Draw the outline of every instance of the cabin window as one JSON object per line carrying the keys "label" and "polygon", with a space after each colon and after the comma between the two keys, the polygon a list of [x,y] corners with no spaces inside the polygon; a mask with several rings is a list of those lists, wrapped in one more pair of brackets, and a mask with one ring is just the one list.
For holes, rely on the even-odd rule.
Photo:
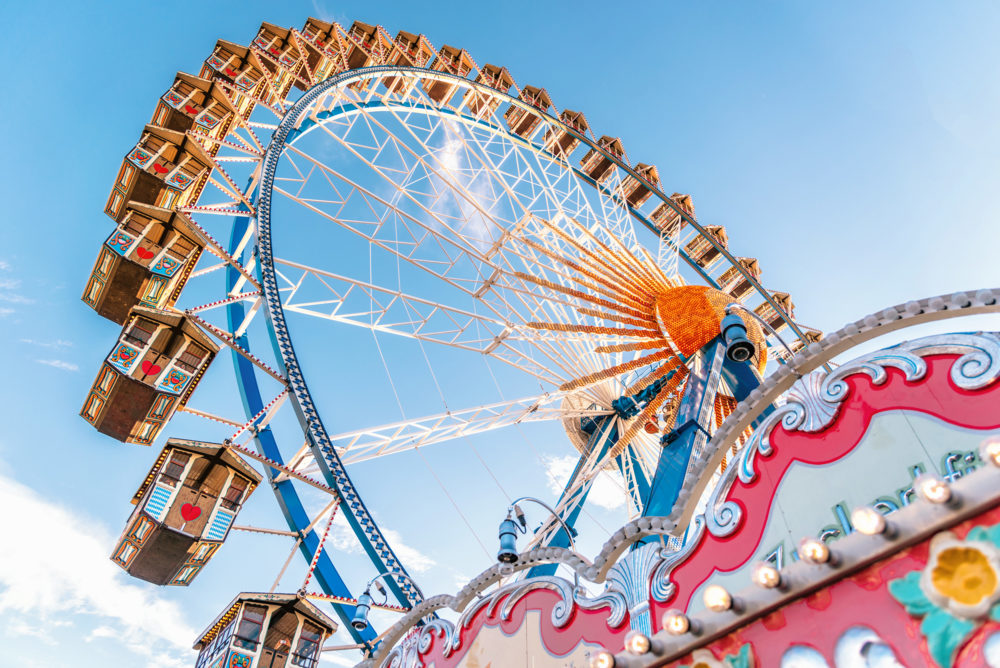
{"label": "cabin window", "polygon": [[236,639],[233,644],[238,647],[252,651],[256,651],[260,638],[267,611],[266,606],[246,605],[243,612],[239,627],[235,634]]}
{"label": "cabin window", "polygon": [[246,480],[239,477],[235,477],[227,490],[222,502],[222,506],[229,510],[235,511],[238,507],[247,485]]}
{"label": "cabin window", "polygon": [[149,342],[158,327],[155,322],[141,318],[137,318],[130,329],[125,335],[125,340],[144,348]]}
{"label": "cabin window", "polygon": [[191,373],[196,372],[208,351],[194,344],[189,343],[185,349],[177,358],[175,365]]}
{"label": "cabin window", "polygon": [[145,229],[150,219],[148,219],[131,212],[124,221],[124,229],[128,232],[134,235],[141,235]]}
{"label": "cabin window", "polygon": [[168,254],[180,260],[183,260],[187,258],[195,248],[195,244],[185,237],[181,236],[177,236],[168,249]]}
{"label": "cabin window", "polygon": [[322,639],[322,630],[318,627],[307,622],[303,626],[295,651],[292,658],[292,664],[298,666],[302,666],[306,668],[313,668],[316,664],[316,659]]}
{"label": "cabin window", "polygon": [[171,487],[175,486],[180,480],[183,474],[185,468],[191,456],[181,452],[174,452],[168,464],[162,469],[160,480]]}

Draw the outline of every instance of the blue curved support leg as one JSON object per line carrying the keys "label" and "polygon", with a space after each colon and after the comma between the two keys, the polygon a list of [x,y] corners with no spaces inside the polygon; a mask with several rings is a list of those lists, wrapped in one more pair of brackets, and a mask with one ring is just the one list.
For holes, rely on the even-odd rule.
{"label": "blue curved support leg", "polygon": [[[298,549],[309,563],[320,546],[320,540],[315,530],[303,533],[311,521],[290,479],[275,483],[274,478],[281,472],[268,467],[266,473],[280,509],[290,530],[302,537]],[[247,420],[257,415],[264,407],[257,380],[255,366],[236,351],[231,352]],[[317,562],[314,574],[321,589],[329,595],[347,598],[354,598],[324,549]],[[371,645],[377,636],[375,630],[370,626],[360,633],[349,624],[355,613],[355,606],[335,603],[333,608],[356,643]],[[255,433],[254,441],[259,454],[280,463],[284,461],[275,438],[268,426]],[[230,331],[234,331],[244,319],[245,309],[241,301],[226,306]],[[234,223],[230,247],[231,253],[248,228],[249,218],[238,218]],[[233,267],[228,267],[226,275],[227,292],[235,286],[241,275]],[[236,343],[246,350],[250,350],[248,337],[245,333]]]}

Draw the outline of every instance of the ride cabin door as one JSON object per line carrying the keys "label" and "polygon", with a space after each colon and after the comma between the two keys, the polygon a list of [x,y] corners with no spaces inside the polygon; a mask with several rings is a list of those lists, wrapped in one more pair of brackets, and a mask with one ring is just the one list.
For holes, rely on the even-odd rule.
{"label": "ride cabin door", "polygon": [[286,668],[292,641],[296,633],[299,621],[298,617],[294,611],[289,609],[282,609],[274,612],[269,625],[260,659],[259,668]]}

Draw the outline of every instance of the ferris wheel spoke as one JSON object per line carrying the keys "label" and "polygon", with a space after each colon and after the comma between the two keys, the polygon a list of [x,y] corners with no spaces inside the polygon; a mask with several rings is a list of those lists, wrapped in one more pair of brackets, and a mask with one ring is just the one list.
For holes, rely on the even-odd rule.
{"label": "ferris wheel spoke", "polygon": [[[474,256],[481,260],[485,260],[477,246],[477,239],[467,237],[439,212],[434,210],[434,201],[427,205],[414,195],[412,188],[402,189],[391,177],[387,169],[376,163],[377,155],[371,156],[362,153],[363,147],[346,139],[326,126],[320,125],[326,134],[369,167],[373,172],[396,189],[397,194],[416,206],[425,215],[448,234],[443,234],[433,226],[425,224],[411,216],[409,218],[431,231],[438,237],[458,246],[464,252]],[[436,177],[442,183],[448,183],[449,179],[436,169],[404,143],[400,141],[380,124],[376,124],[399,149],[398,154],[405,161],[407,154],[412,161],[409,165],[410,170],[419,166],[428,177]],[[356,187],[360,187],[342,175],[319,163],[337,177],[352,183]],[[362,107],[362,119],[370,120],[370,113]],[[493,220],[491,216],[485,216],[492,221],[496,229],[504,229]],[[478,204],[469,204],[478,210],[483,211]],[[384,146],[376,144],[379,152]],[[433,182],[428,179],[427,184],[433,187]],[[428,192],[423,195],[438,195]]]}
{"label": "ferris wheel spoke", "polygon": [[[276,192],[345,229],[364,238],[374,245],[439,278],[468,294],[472,294],[475,288],[487,278],[488,273],[462,280],[467,286],[448,275],[459,263],[470,258],[488,268],[488,260],[476,249],[460,244],[450,235],[443,234],[446,224],[440,216],[433,214],[428,216],[436,223],[440,223],[441,227],[436,227],[401,209],[372,191],[358,184],[314,158],[303,153],[294,147],[290,147],[318,166],[323,172],[336,178],[363,197],[374,219],[354,219],[343,216],[346,203],[351,199],[345,196],[341,202],[336,202],[337,210],[333,214],[319,206],[322,201],[301,197],[282,188],[274,187]],[[430,238],[436,242],[435,248],[445,253],[446,260],[421,258],[415,254]],[[399,221],[406,237],[402,240],[394,236],[379,237],[389,220]],[[380,211],[370,210],[377,205]],[[414,229],[419,230],[419,234],[414,234]]]}
{"label": "ferris wheel spoke", "polygon": [[[545,421],[573,417],[602,416],[612,412],[602,408],[567,410],[560,405],[565,396],[561,391],[491,404],[347,432],[330,436],[344,464],[352,464],[409,450],[529,422]],[[308,473],[314,468],[307,465],[302,471]]]}
{"label": "ferris wheel spoke", "polygon": [[[500,223],[493,212],[498,200],[495,190],[489,194],[480,186],[476,186],[477,176],[494,174],[481,159],[479,168],[472,167],[470,157],[474,156],[478,157],[477,152],[472,150],[466,137],[458,133],[449,124],[455,121],[448,119],[439,111],[436,115],[436,125],[429,130],[423,138],[416,133],[412,124],[406,122],[400,116],[399,107],[390,106],[389,110],[436,165],[436,167],[427,166],[429,170],[451,188],[472,212],[490,224],[478,227],[491,235],[488,241],[496,243],[496,232],[501,234],[515,221],[511,220]],[[444,142],[445,147],[456,146],[442,157],[440,148],[436,149],[429,145],[429,137],[440,131],[450,138]],[[517,202],[519,198],[513,197],[513,191],[507,184],[505,179],[489,179],[489,185],[502,185],[509,201]],[[460,149],[470,167],[463,167],[456,153]],[[402,144],[426,166],[426,162],[408,145]],[[481,200],[492,201],[492,205],[485,207]],[[458,179],[461,174],[467,175],[464,183]],[[473,243],[483,240],[472,238]],[[457,163],[451,165],[447,161]]]}
{"label": "ferris wheel spoke", "polygon": [[[506,328],[514,326],[510,323],[446,305],[403,292],[276,257],[274,263],[285,268],[282,275],[289,285],[280,289],[283,293],[283,309],[384,332],[428,340],[479,352]],[[473,322],[486,329],[487,334],[473,337],[472,326]],[[300,271],[301,275],[292,280],[288,268]],[[313,279],[307,284],[305,278]]]}

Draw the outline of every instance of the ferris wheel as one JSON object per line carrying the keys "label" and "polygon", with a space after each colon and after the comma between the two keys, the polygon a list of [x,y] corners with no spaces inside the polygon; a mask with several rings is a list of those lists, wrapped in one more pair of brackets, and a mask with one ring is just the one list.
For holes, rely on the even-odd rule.
{"label": "ferris wheel", "polygon": [[[558,108],[544,87],[519,86],[505,67],[477,63],[464,49],[432,45],[424,36],[356,22],[348,28],[310,18],[301,31],[264,24],[248,48],[220,40],[196,76],[179,73],[123,165],[106,210],[117,224],[101,251],[83,300],[124,327],[81,412],[95,427],[124,442],[152,444],[175,412],[185,412],[231,431],[212,456],[228,461],[235,481],[246,458],[259,464],[237,491],[216,490],[220,506],[204,506],[205,529],[223,541],[241,504],[261,478],[267,479],[308,569],[302,592],[316,585],[346,623],[357,605],[327,538],[335,516],[343,516],[374,569],[382,574],[399,611],[423,598],[376,516],[403,500],[399,455],[427,448],[464,448],[471,438],[540,423],[554,424],[576,464],[549,517],[532,536],[531,545],[567,545],[599,474],[614,471],[631,515],[667,515],[688,463],[709,434],[683,436],[689,424],[718,426],[768,369],[820,335],[793,322],[790,296],[761,286],[758,261],[732,255],[724,227],[698,222],[690,196],[664,193],[656,166],[630,162],[620,139],[593,132],[583,113]],[[246,416],[222,416],[190,399],[196,386],[213,376],[216,389],[235,380]],[[156,480],[176,460],[178,482],[186,464],[165,450],[137,495],[145,508],[158,503],[165,523],[171,489],[156,502]],[[395,485],[361,489],[353,479],[374,462],[394,473]],[[742,347],[736,368],[724,361],[738,346],[706,348],[736,317]],[[132,522],[113,557],[125,568],[142,548]],[[197,560],[188,558],[163,584],[188,584],[216,547]],[[347,625],[358,644],[373,643],[376,632]],[[202,511],[192,500],[180,526],[193,527]],[[236,370],[232,380],[216,355],[228,347]],[[170,441],[190,457],[209,450]]]}

